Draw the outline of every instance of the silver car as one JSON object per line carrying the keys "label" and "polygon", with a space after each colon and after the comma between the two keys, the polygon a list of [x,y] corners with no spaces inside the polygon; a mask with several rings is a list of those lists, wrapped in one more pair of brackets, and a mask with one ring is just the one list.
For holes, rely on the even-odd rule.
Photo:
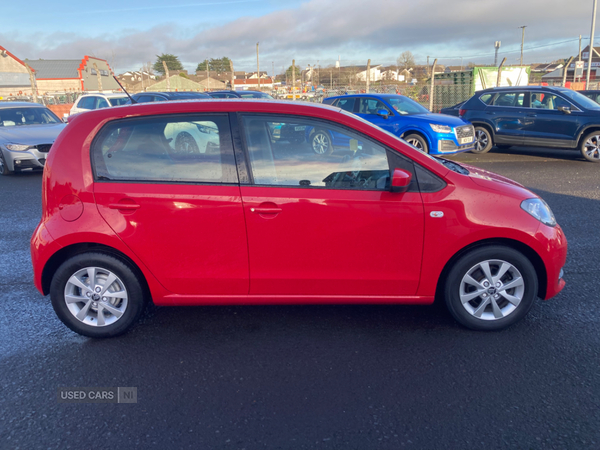
{"label": "silver car", "polygon": [[66,125],[53,113],[46,107],[36,103],[18,102],[0,102],[0,175],[8,175],[14,172],[37,170],[43,169],[48,151],[61,131]]}

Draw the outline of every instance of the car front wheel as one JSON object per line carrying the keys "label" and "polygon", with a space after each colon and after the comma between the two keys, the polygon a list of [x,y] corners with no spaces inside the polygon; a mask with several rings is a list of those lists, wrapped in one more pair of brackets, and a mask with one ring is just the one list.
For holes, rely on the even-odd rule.
{"label": "car front wheel", "polygon": [[470,151],[473,153],[481,154],[489,152],[493,145],[493,140],[490,132],[484,127],[475,127],[475,147]]}
{"label": "car front wheel", "polygon": [[316,130],[311,137],[310,141],[312,150],[317,154],[325,156],[333,153],[333,145],[331,139],[329,135],[326,131],[322,130]]}
{"label": "car front wheel", "polygon": [[591,162],[600,163],[600,132],[594,132],[587,135],[582,141],[580,146],[580,150],[583,156],[586,160]]}
{"label": "car front wheel", "polygon": [[425,153],[429,153],[429,150],[427,142],[423,137],[417,134],[411,134],[404,137],[404,140],[411,145],[421,151]]}
{"label": "car front wheel", "polygon": [[1,150],[0,151],[0,175],[2,175],[4,176],[12,174],[12,173],[8,168],[7,164],[5,160]]}
{"label": "car front wheel", "polygon": [[82,253],[67,260],[58,268],[52,280],[50,291],[53,308],[61,321],[72,330],[82,335],[97,338],[113,337],[124,333],[137,320],[145,305],[144,291],[138,278],[131,268],[119,259],[102,253]]}
{"label": "car front wheel", "polygon": [[529,259],[519,252],[509,247],[499,246],[487,246],[475,249],[460,258],[448,273],[445,284],[444,294],[447,307],[453,317],[460,323],[468,328],[476,330],[500,330],[508,327],[520,320],[529,312],[537,295],[538,282],[535,270]]}

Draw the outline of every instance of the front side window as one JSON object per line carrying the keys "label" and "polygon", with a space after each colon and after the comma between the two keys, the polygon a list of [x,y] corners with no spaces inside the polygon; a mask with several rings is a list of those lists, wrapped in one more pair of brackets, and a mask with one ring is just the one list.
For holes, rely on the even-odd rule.
{"label": "front side window", "polygon": [[497,95],[494,99],[492,103],[493,106],[508,107],[523,107],[525,99],[525,92],[502,92]]}
{"label": "front side window", "polygon": [[92,146],[92,152],[95,175],[97,180],[114,181],[237,183],[237,176],[234,161],[228,119],[226,115],[177,116],[120,120],[107,124],[99,134]]}
{"label": "front side window", "polygon": [[115,98],[110,98],[109,101],[112,106],[117,106],[124,105],[129,103],[129,98],[127,97],[117,97]]}
{"label": "front side window", "polygon": [[533,108],[551,110],[557,110],[563,107],[570,107],[572,106],[569,102],[562,98],[556,95],[544,92],[539,93],[531,93],[531,107]]}
{"label": "front side window", "polygon": [[355,132],[329,122],[306,118],[257,116],[245,115],[243,119],[244,135],[249,156],[254,183],[261,185],[313,188],[334,188],[364,190],[388,190],[390,185],[390,171],[386,148]]}
{"label": "front side window", "polygon": [[387,111],[388,114],[391,114],[390,110],[384,104],[384,103],[379,100],[372,98],[359,98],[359,109],[358,113],[363,114],[377,114],[378,111],[383,110]]}

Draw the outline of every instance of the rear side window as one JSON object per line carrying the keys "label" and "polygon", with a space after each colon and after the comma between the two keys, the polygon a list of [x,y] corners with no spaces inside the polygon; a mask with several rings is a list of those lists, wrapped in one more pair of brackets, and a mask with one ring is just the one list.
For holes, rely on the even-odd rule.
{"label": "rear side window", "polygon": [[498,94],[492,103],[493,106],[510,107],[524,107],[525,92],[503,92]]}
{"label": "rear side window", "polygon": [[98,109],[105,108],[109,107],[109,104],[106,99],[98,97],[98,102],[97,107]]}
{"label": "rear side window", "polygon": [[341,98],[343,99],[339,99],[336,105],[338,107],[344,110],[350,112],[354,112],[355,98]]}
{"label": "rear side window", "polygon": [[79,101],[77,107],[81,109],[86,109],[90,110],[95,108],[95,101],[96,97],[92,96],[88,96],[90,97],[82,97]]}
{"label": "rear side window", "polygon": [[130,119],[111,122],[103,128],[92,144],[92,155],[93,167],[96,180],[112,181],[161,182],[238,183],[234,160],[228,117],[224,115],[166,116],[165,117]]}

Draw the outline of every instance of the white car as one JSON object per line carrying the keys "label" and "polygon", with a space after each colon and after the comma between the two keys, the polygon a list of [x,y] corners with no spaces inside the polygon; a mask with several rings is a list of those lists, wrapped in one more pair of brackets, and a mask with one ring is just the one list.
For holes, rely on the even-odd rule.
{"label": "white car", "polygon": [[70,111],[70,115],[92,110],[115,106],[123,105],[129,103],[129,97],[123,93],[96,93],[94,94],[84,94],[77,99]]}
{"label": "white car", "polygon": [[219,147],[219,140],[218,129],[213,122],[185,122],[169,123],[164,130],[165,138],[169,140],[171,147],[179,154],[211,153],[213,149],[218,151]]}

